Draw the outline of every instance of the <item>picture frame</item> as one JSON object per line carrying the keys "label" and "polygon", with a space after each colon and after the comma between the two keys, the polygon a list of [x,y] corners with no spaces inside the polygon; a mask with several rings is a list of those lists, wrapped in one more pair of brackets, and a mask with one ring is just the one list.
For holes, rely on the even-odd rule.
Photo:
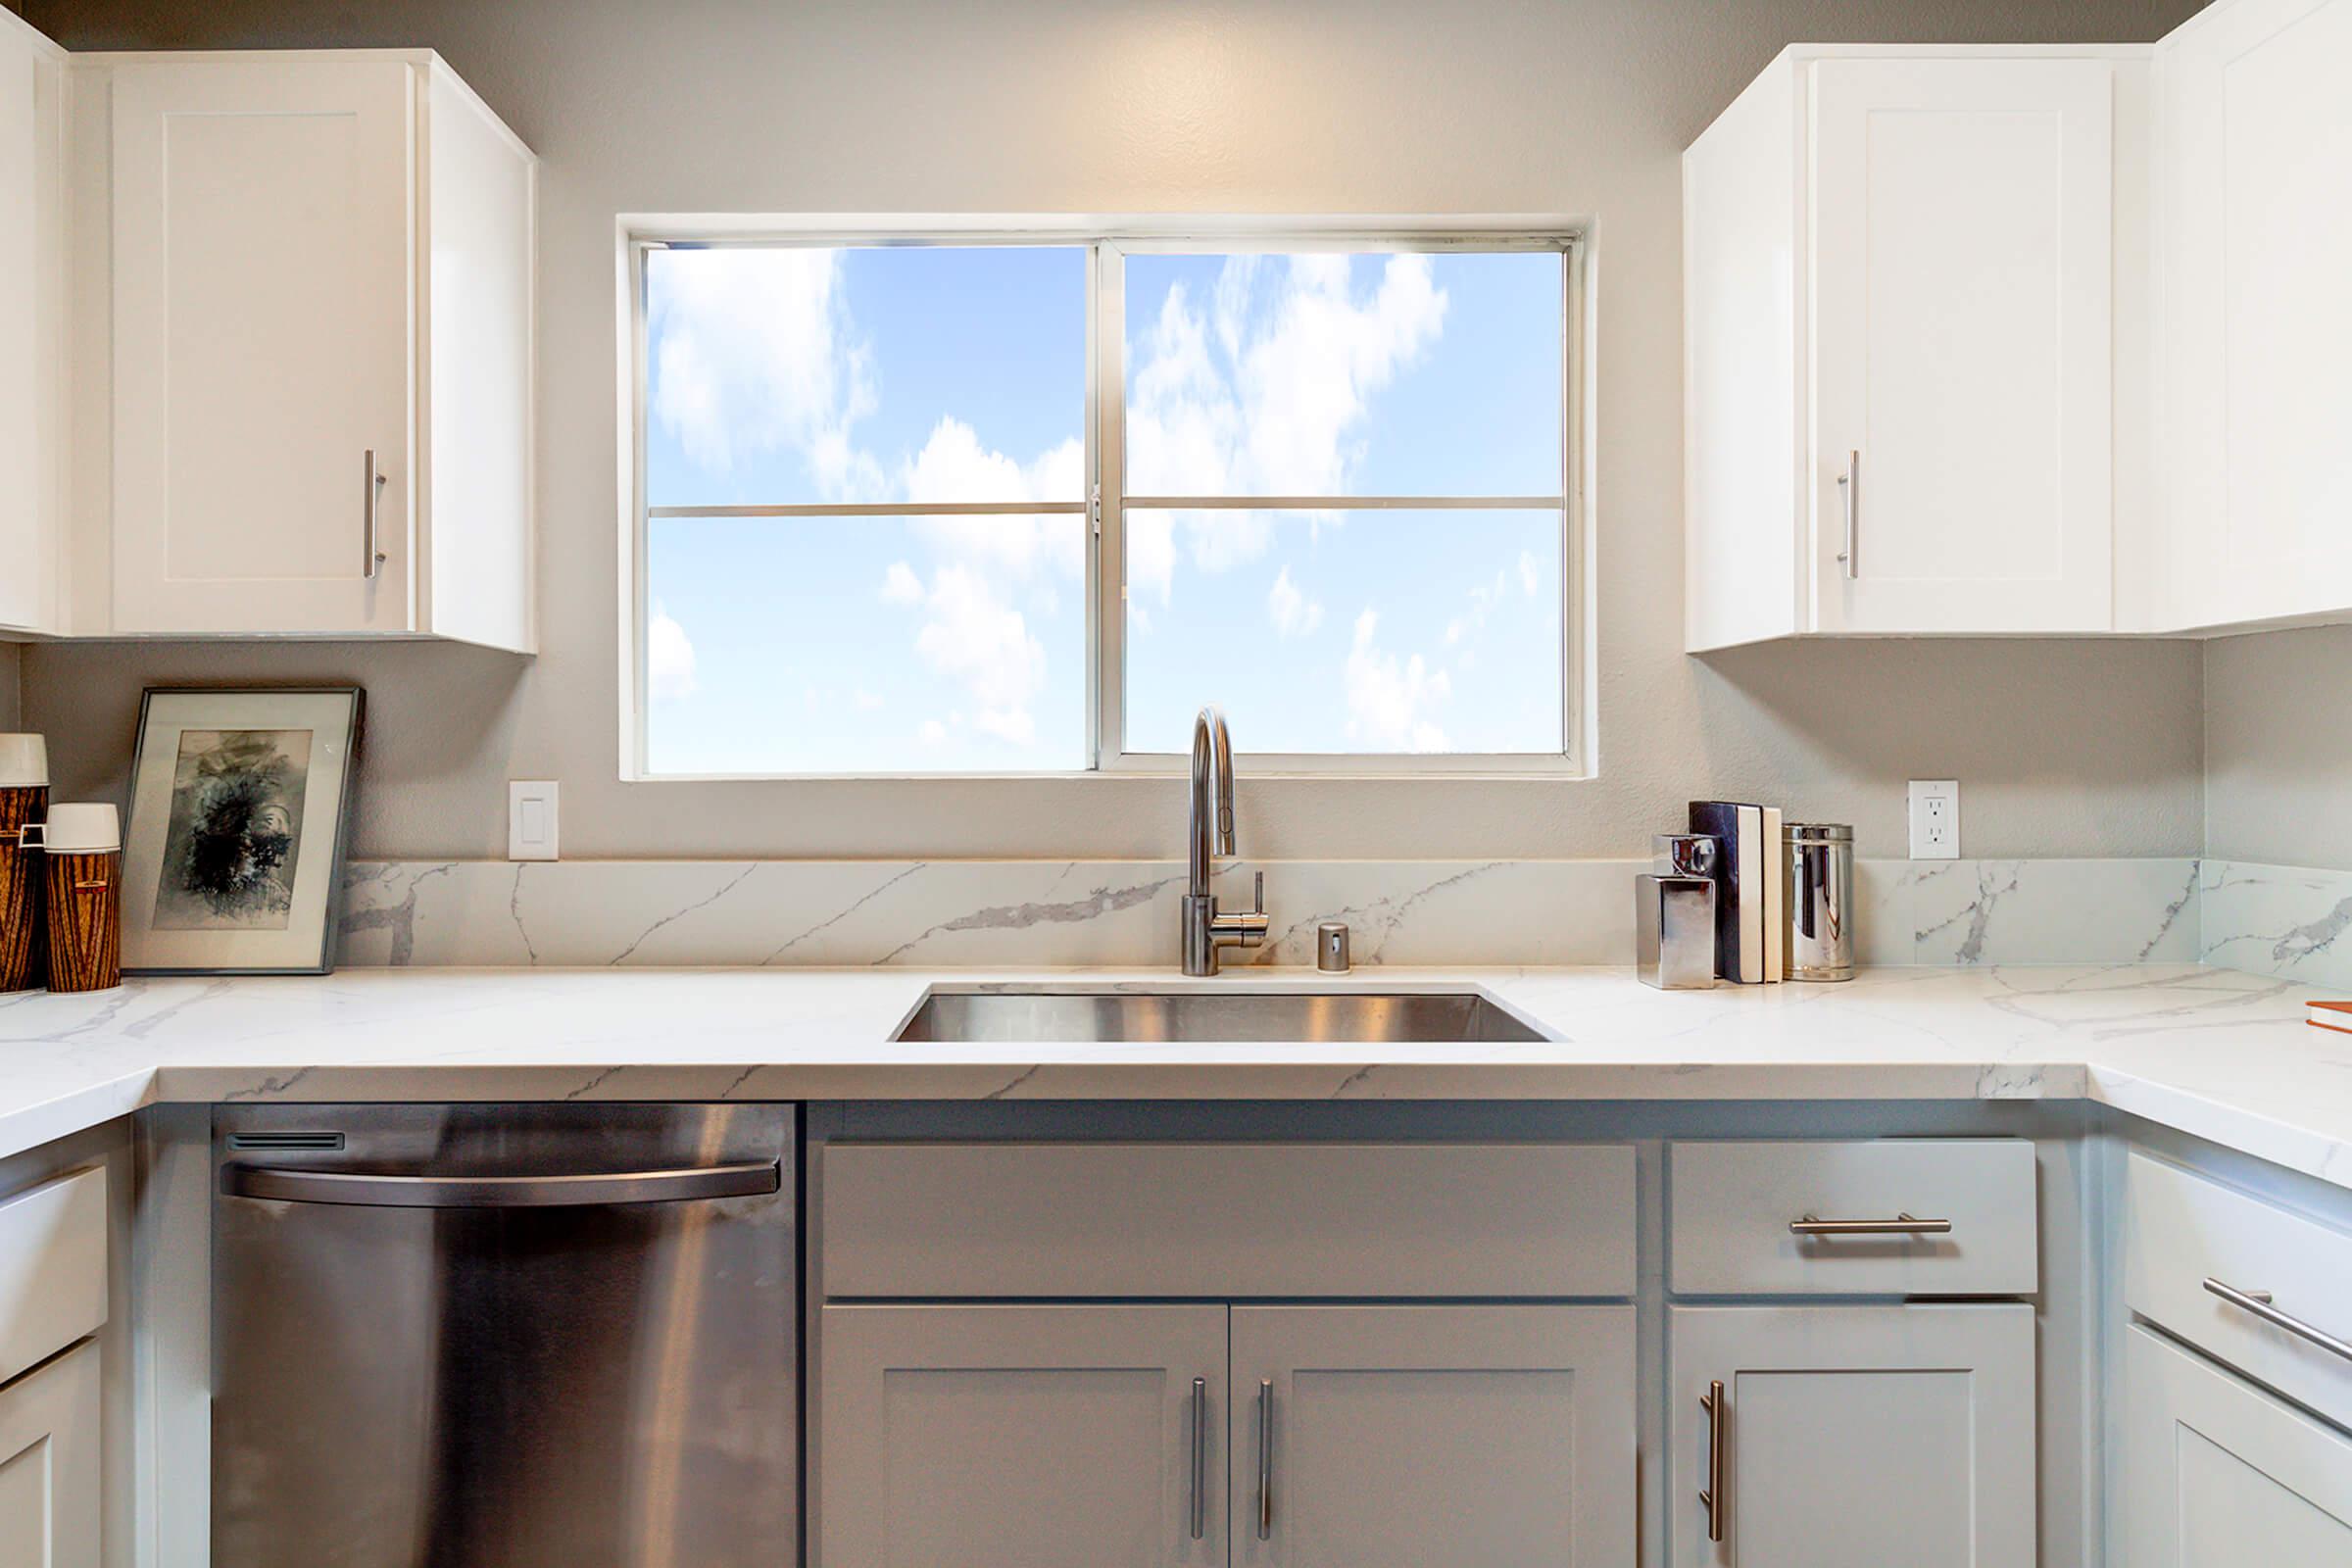
{"label": "picture frame", "polygon": [[125,974],[324,974],[333,970],[365,694],[356,686],[227,689],[149,688],[142,695],[123,845],[122,968]]}

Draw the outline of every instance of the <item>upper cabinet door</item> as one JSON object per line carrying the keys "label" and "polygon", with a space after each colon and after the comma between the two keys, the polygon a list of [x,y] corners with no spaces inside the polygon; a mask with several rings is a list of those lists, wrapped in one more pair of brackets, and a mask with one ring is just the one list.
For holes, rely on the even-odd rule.
{"label": "upper cabinet door", "polygon": [[2352,0],[2223,0],[2182,26],[2158,48],[2158,208],[2162,286],[2158,460],[2161,534],[2158,625],[2195,627],[2352,612],[2352,293],[2343,282],[2352,234]]}
{"label": "upper cabinet door", "polygon": [[62,143],[64,53],[13,16],[0,12],[0,628],[41,631],[56,629],[54,592],[63,519],[63,349],[64,227]]}
{"label": "upper cabinet door", "polygon": [[414,626],[413,476],[416,72],[405,60],[282,57],[188,62],[126,61],[113,73],[114,621],[121,632],[276,633],[400,631]]}
{"label": "upper cabinet door", "polygon": [[1814,66],[1810,192],[1814,373],[1810,484],[1816,629],[1825,632],[2091,632],[2113,628],[2113,64],[2102,59],[1825,59]]}
{"label": "upper cabinet door", "polygon": [[1635,1323],[1630,1305],[1239,1306],[1232,1310],[1231,1482],[1234,1568],[1630,1568],[1636,1559]]}

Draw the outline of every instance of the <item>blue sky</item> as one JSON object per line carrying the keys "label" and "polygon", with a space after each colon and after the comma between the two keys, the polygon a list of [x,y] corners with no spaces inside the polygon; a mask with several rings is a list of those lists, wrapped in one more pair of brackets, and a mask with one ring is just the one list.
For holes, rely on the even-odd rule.
{"label": "blue sky", "polygon": [[[1073,247],[672,250],[649,255],[648,494],[651,505],[1082,500],[1087,251]],[[1085,766],[1085,523],[1079,514],[652,520],[649,537],[649,762],[656,773],[1066,769]],[[1218,495],[1554,495],[1560,490],[1561,262],[1555,253],[1417,256],[1129,256],[1126,329],[1129,493]],[[1130,511],[1127,704],[1131,750],[1180,750],[1200,703],[1221,702],[1244,751],[1557,751],[1560,737],[1560,522],[1553,511]]]}

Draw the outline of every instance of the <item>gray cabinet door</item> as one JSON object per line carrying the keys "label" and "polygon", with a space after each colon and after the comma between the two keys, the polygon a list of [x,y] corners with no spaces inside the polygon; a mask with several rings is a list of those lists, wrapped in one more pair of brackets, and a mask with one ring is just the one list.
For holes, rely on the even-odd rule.
{"label": "gray cabinet door", "polygon": [[1669,1561],[1679,1568],[2013,1568],[2035,1561],[2036,1490],[2034,1324],[2031,1306],[2021,1303],[1935,1305],[1676,1307],[1670,1310]]}
{"label": "gray cabinet door", "polygon": [[818,1508],[811,1536],[814,1568],[1209,1568],[1224,1561],[1223,1449],[1227,1311],[1223,1305],[848,1305],[821,1310],[814,1466]]}
{"label": "gray cabinet door", "polygon": [[1236,1307],[1232,1314],[1230,1494],[1234,1564],[1260,1568],[1631,1568],[1636,1553],[1635,1314],[1630,1306],[1406,1305]]}
{"label": "gray cabinet door", "polygon": [[2352,1440],[2136,1324],[2128,1331],[2126,1373],[2128,1406],[2124,1486],[2116,1510],[2131,1568],[2237,1568],[2254,1563],[2309,1565],[2352,1563]]}

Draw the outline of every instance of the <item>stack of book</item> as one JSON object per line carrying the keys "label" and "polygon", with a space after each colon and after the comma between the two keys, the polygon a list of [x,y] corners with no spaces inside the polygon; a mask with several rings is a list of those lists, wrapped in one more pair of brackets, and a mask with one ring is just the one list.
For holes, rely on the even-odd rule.
{"label": "stack of book", "polygon": [[1722,801],[1699,801],[1689,804],[1690,831],[1719,840],[1716,867],[1717,974],[1726,981],[1746,984],[1775,982],[1787,979],[1786,871],[1782,808]]}
{"label": "stack of book", "polygon": [[2352,1034],[2352,1002],[2313,1000],[2308,1003],[2308,1022],[2315,1026]]}

